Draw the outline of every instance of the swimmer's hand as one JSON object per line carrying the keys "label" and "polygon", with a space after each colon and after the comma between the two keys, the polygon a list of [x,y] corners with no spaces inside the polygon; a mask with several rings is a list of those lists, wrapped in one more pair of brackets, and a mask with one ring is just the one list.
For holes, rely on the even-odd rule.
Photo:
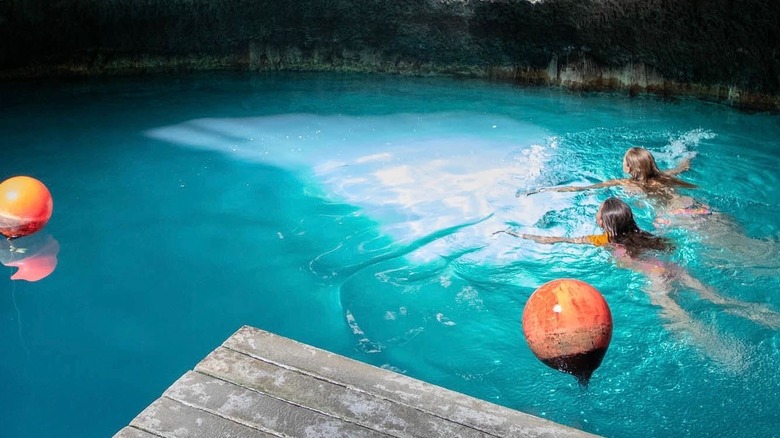
{"label": "swimmer's hand", "polygon": [[687,157],[682,160],[678,166],[681,172],[682,171],[686,171],[690,169],[691,159],[690,157]]}
{"label": "swimmer's hand", "polygon": [[508,234],[515,237],[523,238],[526,235],[515,233],[515,232],[508,229],[504,230],[502,230],[496,231],[492,233],[492,236],[502,233]]}
{"label": "swimmer's hand", "polygon": [[535,189],[523,192],[518,190],[515,195],[518,198],[524,196],[528,196],[542,192],[548,189],[544,188],[538,188],[540,189]]}
{"label": "swimmer's hand", "polygon": [[584,190],[580,187],[570,186],[563,186],[561,187],[547,187],[530,190],[525,192],[519,191],[516,193],[516,197],[527,196],[540,193],[549,191],[560,192],[570,192]]}
{"label": "swimmer's hand", "polygon": [[589,190],[599,188],[619,185],[623,184],[623,180],[612,180],[585,186],[567,186],[549,187],[541,188],[525,192],[517,192],[515,197],[519,197],[524,194],[526,196],[543,192],[551,191],[556,192],[576,192]]}
{"label": "swimmer's hand", "polygon": [[691,161],[695,154],[687,157],[681,160],[677,167],[665,173],[672,175],[677,175],[684,172],[689,170],[690,168]]}

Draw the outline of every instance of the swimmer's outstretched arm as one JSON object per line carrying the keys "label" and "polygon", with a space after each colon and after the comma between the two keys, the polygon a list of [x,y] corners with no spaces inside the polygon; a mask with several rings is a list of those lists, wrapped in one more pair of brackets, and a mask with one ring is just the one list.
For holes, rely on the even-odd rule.
{"label": "swimmer's outstretched arm", "polygon": [[690,164],[693,157],[686,157],[680,162],[676,168],[664,172],[668,175],[675,176],[686,171],[690,169]]}
{"label": "swimmer's outstretched arm", "polygon": [[569,186],[547,187],[532,190],[524,192],[519,191],[516,193],[516,197],[527,196],[534,194],[553,191],[558,192],[572,192],[583,191],[613,186],[625,185],[629,180],[623,179],[614,179],[591,185],[583,186]]}
{"label": "swimmer's outstretched arm", "polygon": [[579,237],[575,238],[552,236],[543,236],[520,233],[516,233],[510,230],[501,230],[493,233],[493,235],[504,233],[520,238],[532,240],[538,243],[548,244],[561,243],[574,243],[585,244],[590,243],[586,237]]}

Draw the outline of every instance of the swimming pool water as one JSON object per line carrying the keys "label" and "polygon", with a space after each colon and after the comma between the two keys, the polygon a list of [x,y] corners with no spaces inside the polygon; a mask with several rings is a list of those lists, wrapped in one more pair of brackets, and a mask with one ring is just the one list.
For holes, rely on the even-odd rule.
{"label": "swimming pool water", "polygon": [[[698,102],[586,95],[456,79],[316,74],[222,74],[0,84],[0,180],[23,173],[40,179],[52,190],[55,207],[51,222],[28,245],[57,241],[57,266],[50,275],[36,282],[10,280],[16,268],[0,266],[0,420],[3,436],[109,436],[125,425],[175,380],[242,325],[247,324],[496,403],[606,436],[774,436],[780,423],[779,332],[735,316],[681,288],[676,299],[705,327],[711,343],[701,346],[681,327],[669,327],[659,309],[651,305],[643,275],[620,269],[603,249],[572,245],[546,246],[491,233],[507,228],[539,234],[583,235],[597,232],[593,217],[600,202],[614,194],[630,200],[642,227],[653,229],[652,208],[639,197],[616,189],[515,197],[515,191],[556,184],[582,184],[621,176],[621,156],[629,146],[642,145],[653,151],[664,169],[695,153],[691,170],[682,176],[700,187],[687,192],[733,218],[735,232],[709,236],[687,229],[660,229],[678,243],[673,259],[723,295],[780,309],[780,265],[777,248],[780,231],[780,118]],[[611,306],[615,327],[612,344],[586,390],[573,377],[546,367],[531,354],[521,334],[520,318],[526,298],[545,281],[563,277],[579,278],[599,288]],[[7,246],[0,246],[0,261],[10,257]]]}

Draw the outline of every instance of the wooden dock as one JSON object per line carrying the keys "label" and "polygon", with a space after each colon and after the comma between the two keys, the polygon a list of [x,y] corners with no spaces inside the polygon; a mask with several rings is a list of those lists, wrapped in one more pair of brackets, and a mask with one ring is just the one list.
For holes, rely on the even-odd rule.
{"label": "wooden dock", "polygon": [[585,437],[593,435],[458,393],[399,374],[350,359],[245,325],[191,370],[181,377],[156,400],[114,436],[118,438],[191,437],[421,437],[427,438],[484,437]]}

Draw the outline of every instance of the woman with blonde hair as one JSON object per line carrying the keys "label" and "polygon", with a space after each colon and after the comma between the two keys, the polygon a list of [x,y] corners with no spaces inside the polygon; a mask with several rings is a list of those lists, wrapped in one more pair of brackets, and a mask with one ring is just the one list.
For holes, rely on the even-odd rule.
{"label": "woman with blonde hair", "polygon": [[697,186],[678,178],[679,174],[689,170],[691,158],[684,158],[676,168],[665,171],[660,170],[651,152],[641,147],[632,147],[624,154],[622,166],[624,172],[628,174],[629,178],[607,180],[600,183],[584,186],[563,186],[542,188],[524,192],[518,192],[517,196],[534,194],[547,191],[566,192],[572,192],[589,190],[615,186],[622,186],[632,192],[641,192],[654,199],[667,209],[666,213],[674,215],[708,215],[712,213],[708,206],[702,204],[687,196],[681,196],[675,192],[677,188],[696,188]]}

